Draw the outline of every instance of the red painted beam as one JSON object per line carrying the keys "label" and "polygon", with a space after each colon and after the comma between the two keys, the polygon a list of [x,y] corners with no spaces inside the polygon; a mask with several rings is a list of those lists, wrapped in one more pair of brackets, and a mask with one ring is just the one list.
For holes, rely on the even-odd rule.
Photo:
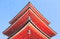
{"label": "red painted beam", "polygon": [[30,22],[26,24],[25,27],[24,27],[18,32],[13,36],[9,39],[50,39],[36,29]]}
{"label": "red painted beam", "polygon": [[[32,21],[33,21],[35,25],[37,25],[39,29],[40,29],[49,36],[51,37],[55,35],[56,33],[48,26],[39,18],[38,19],[38,15],[37,17],[36,14],[30,9],[28,9],[26,13],[24,14],[26,15],[24,15],[20,18],[12,25],[10,26],[12,27],[10,27],[3,33],[9,36],[18,30],[21,26],[20,27],[21,24],[24,25],[23,23],[26,23],[23,21],[26,21],[26,19],[24,19],[30,17]],[[24,20],[21,20],[22,19]]]}
{"label": "red painted beam", "polygon": [[30,2],[26,5],[26,8],[25,6],[21,12],[18,13],[20,14],[18,14],[8,23],[12,24],[25,13],[23,12],[27,12],[25,11],[28,10],[28,8],[30,8],[34,11],[36,15],[48,25],[51,23],[38,11]]}

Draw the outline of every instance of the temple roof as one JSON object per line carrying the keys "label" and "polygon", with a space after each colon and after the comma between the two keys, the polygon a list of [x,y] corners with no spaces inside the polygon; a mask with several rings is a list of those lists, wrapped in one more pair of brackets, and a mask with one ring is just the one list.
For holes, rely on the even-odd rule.
{"label": "temple roof", "polygon": [[8,39],[18,39],[16,38],[21,39],[31,39],[29,38],[36,39],[49,39],[49,37],[48,37],[41,32],[35,27],[34,28],[34,24],[33,26],[29,21],[25,26],[14,35],[10,38]]}
{"label": "temple roof", "polygon": [[29,8],[35,12],[38,17],[48,25],[51,23],[38,11],[30,2],[18,13],[9,23],[12,24],[20,17],[25,13],[23,12],[26,12]]}
{"label": "temple roof", "polygon": [[29,9],[23,14],[25,15],[23,15],[13,24],[7,29],[3,32],[5,35],[9,36],[15,32],[19,29],[23,27],[27,22],[29,20],[29,16],[30,18],[35,25],[38,25],[36,26],[49,36],[51,37],[55,35],[56,33],[47,25],[45,24],[47,23],[43,23],[45,22],[41,20],[31,9]]}
{"label": "temple roof", "polygon": [[[30,2],[22,9],[22,11],[19,12],[15,17],[9,22],[11,25],[2,33],[8,36],[8,37],[11,37],[12,36],[12,38],[14,38],[14,36],[17,36],[16,34],[21,32],[22,29],[24,29],[26,25],[27,26],[28,24],[31,25],[28,27],[31,28],[33,32],[34,31],[34,33],[36,33],[36,34],[40,33],[41,35],[37,35],[40,36],[41,38],[48,39],[47,37],[51,38],[50,37],[53,37],[54,35],[56,35],[56,32],[49,26],[50,22]],[[44,37],[42,37],[43,35]],[[30,22],[32,22],[30,23]],[[36,27],[34,28],[34,27]],[[36,29],[34,30],[34,29]],[[35,30],[37,30],[35,31]],[[16,33],[16,32],[18,32]],[[25,34],[23,33],[23,34]],[[32,27],[32,28],[31,27]],[[23,30],[24,31],[24,30]],[[13,35],[13,36],[12,35]],[[19,37],[19,36],[18,36]]]}

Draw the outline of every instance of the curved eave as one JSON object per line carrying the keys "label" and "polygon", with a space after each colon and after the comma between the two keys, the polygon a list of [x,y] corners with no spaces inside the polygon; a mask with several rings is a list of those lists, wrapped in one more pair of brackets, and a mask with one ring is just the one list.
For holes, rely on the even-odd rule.
{"label": "curved eave", "polygon": [[[33,34],[36,33],[35,36],[37,33],[38,36],[37,37],[41,39],[51,39],[49,38],[43,34],[43,33],[38,30],[37,30],[30,22],[26,24],[25,27],[24,26],[21,30],[11,37],[8,39],[16,39],[18,37],[23,36],[21,37],[25,36],[22,34],[28,34],[25,32],[28,30],[34,31]],[[27,36],[28,36],[29,35],[27,35]],[[23,39],[23,38],[22,37],[22,39]]]}
{"label": "curved eave", "polygon": [[41,21],[42,19],[48,26],[50,23],[39,11],[29,2],[18,14],[8,23],[12,24],[20,17],[22,16],[24,12],[26,12],[28,8],[30,8],[37,14],[40,19],[41,17]]}
{"label": "curved eave", "polygon": [[[31,9],[28,9],[28,11],[25,13],[26,14],[21,17],[21,18],[18,19],[14,24],[12,24],[8,29],[4,31],[4,34],[5,34],[9,36],[13,33],[16,32],[16,30],[18,30],[20,26],[21,27],[21,24],[22,22],[25,23],[25,22],[23,22],[23,21],[26,21],[26,19],[25,18],[28,18],[29,16],[34,23],[34,24],[36,24],[38,28],[41,29],[44,33],[48,34],[51,37],[54,36],[56,33],[39,18],[38,18],[38,16],[36,16],[36,14]],[[23,19],[21,23],[21,19]],[[8,35],[8,32],[10,35]],[[23,23],[22,25],[24,25]],[[10,31],[11,33],[9,33]],[[19,24],[17,25],[17,24]],[[12,30],[14,30],[12,31]],[[23,18],[24,18],[24,19]],[[25,19],[25,20],[24,19]],[[28,19],[29,20],[29,19]]]}

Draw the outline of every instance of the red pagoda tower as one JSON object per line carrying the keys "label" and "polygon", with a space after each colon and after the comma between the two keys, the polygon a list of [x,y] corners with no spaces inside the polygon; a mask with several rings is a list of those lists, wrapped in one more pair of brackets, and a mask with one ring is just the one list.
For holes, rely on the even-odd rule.
{"label": "red pagoda tower", "polygon": [[49,39],[55,35],[56,35],[56,32],[55,31],[50,28],[52,27],[49,27],[50,22],[36,9],[30,2],[23,8],[23,10],[18,13],[9,23],[12,24],[2,33],[8,36],[9,38],[7,39]]}

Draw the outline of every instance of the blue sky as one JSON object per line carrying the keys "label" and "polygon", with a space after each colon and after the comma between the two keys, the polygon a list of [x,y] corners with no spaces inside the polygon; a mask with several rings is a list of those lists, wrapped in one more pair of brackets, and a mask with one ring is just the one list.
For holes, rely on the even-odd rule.
{"label": "blue sky", "polygon": [[5,29],[9,27],[10,23],[9,25],[9,22],[12,18],[18,14],[18,12],[22,10],[29,1],[34,5],[39,12],[41,12],[41,14],[43,14],[51,23],[50,22],[50,27],[57,32],[57,35],[51,38],[52,39],[60,39],[60,0],[0,0],[0,39],[5,39],[9,38],[1,33],[5,30]]}

